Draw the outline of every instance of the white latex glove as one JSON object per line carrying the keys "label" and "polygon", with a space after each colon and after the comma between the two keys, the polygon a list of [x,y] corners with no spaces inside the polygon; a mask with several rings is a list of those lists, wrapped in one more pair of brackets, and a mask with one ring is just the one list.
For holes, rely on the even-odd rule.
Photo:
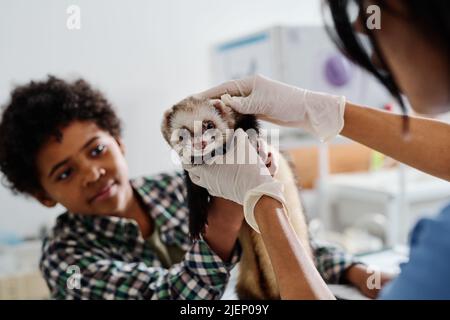
{"label": "white latex glove", "polygon": [[243,205],[245,219],[250,226],[258,232],[259,230],[254,217],[254,207],[261,196],[267,195],[279,201],[287,208],[285,199],[283,193],[284,188],[282,183],[275,180],[251,143],[247,135],[241,128],[235,131],[234,142],[227,151],[225,155],[217,156],[209,160],[208,164],[198,165],[183,164],[183,168],[188,171],[192,182],[207,189],[210,195],[224,198]]}
{"label": "white latex glove", "polygon": [[256,75],[247,78],[232,80],[198,94],[197,96],[212,98],[220,98],[238,112],[244,114],[255,114],[261,119],[285,126],[302,128],[323,141],[329,140],[339,134],[344,124],[345,97],[310,91],[276,81],[267,78],[260,75]]}

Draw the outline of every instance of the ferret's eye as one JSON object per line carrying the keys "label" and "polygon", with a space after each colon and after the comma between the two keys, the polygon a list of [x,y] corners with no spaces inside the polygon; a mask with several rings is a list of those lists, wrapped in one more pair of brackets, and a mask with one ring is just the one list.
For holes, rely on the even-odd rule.
{"label": "ferret's eye", "polygon": [[203,122],[203,129],[205,130],[214,129],[215,127],[214,123],[211,121],[207,121]]}
{"label": "ferret's eye", "polygon": [[179,143],[184,142],[189,140],[190,133],[188,129],[182,128],[178,133],[177,131],[177,135],[176,140]]}

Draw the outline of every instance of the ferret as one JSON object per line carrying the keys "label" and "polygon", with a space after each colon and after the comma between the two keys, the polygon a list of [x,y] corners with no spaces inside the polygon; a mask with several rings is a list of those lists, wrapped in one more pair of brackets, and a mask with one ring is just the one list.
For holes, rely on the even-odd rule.
{"label": "ferret", "polygon": [[[236,129],[240,128],[247,132],[251,129],[258,134],[260,127],[255,115],[246,115],[238,113],[219,99],[206,99],[190,97],[173,106],[164,113],[161,129],[163,136],[168,143],[180,156],[185,161],[200,165],[204,163],[204,159],[227,151],[222,142],[227,140],[227,129]],[[271,300],[280,299],[280,294],[275,275],[266,249],[260,235],[244,222],[239,233],[239,239],[242,249],[242,254],[239,269],[239,274],[236,286],[236,293],[239,299],[260,300]],[[302,244],[311,256],[311,252],[306,221],[302,208],[296,184],[296,180],[288,162],[279,152],[272,148],[271,152],[275,153],[278,160],[278,169],[274,177],[283,183],[287,209],[291,224]],[[205,230],[210,196],[206,189],[194,184],[185,170],[185,178],[187,189],[187,204],[189,212],[189,232],[192,239],[198,239]],[[207,133],[212,131],[217,132],[225,139],[217,139],[217,134],[213,137]]]}

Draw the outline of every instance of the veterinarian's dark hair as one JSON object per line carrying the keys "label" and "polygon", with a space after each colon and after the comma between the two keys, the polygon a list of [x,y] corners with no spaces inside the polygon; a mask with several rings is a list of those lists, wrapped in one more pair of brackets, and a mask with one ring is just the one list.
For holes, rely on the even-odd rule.
{"label": "veterinarian's dark hair", "polygon": [[[364,21],[367,21],[368,15],[366,11],[368,4],[375,4],[379,6],[381,10],[389,10],[398,16],[399,19],[406,19],[412,21],[416,29],[424,33],[433,40],[435,44],[443,50],[449,50],[450,42],[450,1],[436,0],[400,0],[406,11],[406,15],[393,11],[396,10],[389,5],[389,1],[383,0],[375,0],[370,2],[366,0],[325,0],[325,4],[330,8],[332,20],[334,25],[334,29],[327,28],[329,34],[334,42],[340,49],[345,54],[356,63],[374,75],[387,89],[396,99],[401,106],[404,116],[404,130],[407,130],[407,121],[405,104],[402,98],[400,89],[394,75],[388,66],[373,31],[369,29]],[[378,57],[384,72],[376,68],[373,64],[367,51],[364,47],[357,35],[352,23],[349,10],[352,4],[356,4],[363,27],[368,35],[371,48]]]}
{"label": "veterinarian's dark hair", "polygon": [[94,89],[85,81],[80,79],[70,83],[50,75],[45,81],[36,82],[32,81],[25,85],[17,87],[12,91],[9,103],[4,107],[0,127],[0,169],[3,173],[2,183],[15,193],[22,193],[32,195],[42,190],[38,177],[36,162],[36,156],[40,149],[52,136],[61,141],[62,136],[61,130],[74,121],[92,121],[100,128],[108,132],[115,137],[121,137],[121,123],[111,106],[102,93]]}

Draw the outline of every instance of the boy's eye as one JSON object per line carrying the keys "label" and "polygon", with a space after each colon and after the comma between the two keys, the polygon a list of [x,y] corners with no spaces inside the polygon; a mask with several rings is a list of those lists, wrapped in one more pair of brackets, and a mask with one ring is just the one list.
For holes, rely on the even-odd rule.
{"label": "boy's eye", "polygon": [[100,144],[91,151],[91,155],[95,157],[96,156],[97,156],[102,153],[103,153],[103,152],[106,148],[106,146],[102,144]]}
{"label": "boy's eye", "polygon": [[72,172],[72,169],[68,169],[66,170],[57,176],[57,180],[59,181],[64,180],[68,178]]}

